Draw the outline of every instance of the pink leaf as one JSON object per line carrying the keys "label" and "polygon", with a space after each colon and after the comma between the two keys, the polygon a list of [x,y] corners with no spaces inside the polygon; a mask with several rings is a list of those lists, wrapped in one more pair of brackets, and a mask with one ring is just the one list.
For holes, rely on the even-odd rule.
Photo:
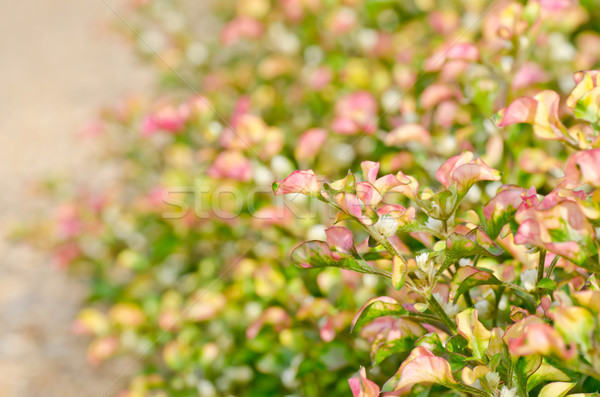
{"label": "pink leaf", "polygon": [[455,96],[455,90],[448,85],[442,84],[432,84],[425,89],[421,95],[421,104],[424,109],[430,109],[438,104]]}
{"label": "pink leaf", "polygon": [[336,202],[340,207],[343,211],[361,220],[362,218],[362,203],[357,196],[349,193],[339,193],[335,198]]}
{"label": "pink leaf", "polygon": [[512,209],[516,210],[520,206],[523,201],[523,196],[525,189],[518,187],[507,187],[502,190],[493,198],[490,201],[483,209],[484,216],[490,221],[494,215],[497,215],[505,211]]}
{"label": "pink leaf", "polygon": [[249,181],[252,177],[252,166],[249,159],[246,158],[241,152],[234,150],[225,151],[218,154],[213,163],[207,171],[208,175],[214,178],[228,178],[243,181]]}
{"label": "pink leaf", "polygon": [[509,349],[510,353],[517,356],[526,356],[535,354],[539,354],[547,356],[556,356],[566,360],[571,359],[577,352],[574,344],[568,349],[563,339],[557,331],[549,325],[542,322],[534,321],[530,318],[535,316],[529,316],[519,322],[523,325],[519,325],[518,332],[513,331],[513,327],[516,327],[518,323],[509,328],[506,333],[511,336],[505,339]]}
{"label": "pink leaf", "polygon": [[364,180],[369,181],[367,182],[373,183],[376,181],[378,172],[380,167],[380,162],[364,161],[361,163],[361,167],[363,175]]}
{"label": "pink leaf", "polygon": [[547,11],[554,12],[563,10],[572,6],[577,3],[573,0],[539,0],[540,4],[543,9]]}
{"label": "pink leaf", "polygon": [[364,367],[361,367],[359,371],[351,378],[348,381],[352,392],[354,397],[378,397],[380,392],[380,388],[373,382],[366,378],[366,371]]}
{"label": "pink leaf", "polygon": [[349,253],[355,250],[354,245],[354,241],[352,232],[348,229],[344,227],[334,226],[325,230],[327,238],[327,243],[332,246],[339,251]]}
{"label": "pink leaf", "polygon": [[356,185],[356,193],[360,200],[364,203],[369,206],[374,206],[380,203],[382,199],[382,195],[374,186],[367,182],[361,182]]}
{"label": "pink leaf", "polygon": [[532,62],[525,62],[521,68],[517,72],[511,82],[511,86],[514,90],[518,90],[529,86],[535,84],[544,82],[548,80],[548,76],[546,72],[537,64]]}
{"label": "pink leaf", "polygon": [[314,158],[318,154],[321,149],[323,144],[327,137],[327,132],[323,129],[315,128],[307,131],[301,136],[299,140],[294,153],[296,158],[301,161],[304,160],[308,160]]}
{"label": "pink leaf", "polygon": [[501,119],[497,126],[503,127],[518,123],[533,123],[537,106],[537,101],[531,97],[523,97],[515,100],[506,108],[501,111]]}
{"label": "pink leaf", "polygon": [[458,383],[454,379],[452,375],[450,366],[448,362],[442,358],[436,356],[424,347],[419,346],[414,349],[406,360],[402,364],[396,374],[385,384],[384,391],[390,381],[394,391],[398,390],[410,385],[425,383],[433,383],[447,385]]}
{"label": "pink leaf", "polygon": [[589,150],[576,152],[570,156],[565,165],[565,177],[563,183],[564,187],[573,188],[586,183],[596,187],[600,187],[600,149],[593,149]]}
{"label": "pink leaf", "polygon": [[404,124],[394,129],[386,136],[385,141],[386,145],[390,146],[399,145],[404,145],[411,142],[418,142],[424,145],[430,145],[431,140],[429,131],[419,124]]}
{"label": "pink leaf", "polygon": [[462,154],[452,157],[439,168],[436,174],[439,181],[447,188],[455,182],[463,193],[467,191],[474,183],[485,180],[496,181],[500,180],[500,174],[498,170],[493,169],[486,164],[480,158],[473,160],[474,155],[470,152],[463,152]]}
{"label": "pink leaf", "polygon": [[295,171],[283,180],[275,182],[273,186],[275,195],[280,195],[294,193],[301,193],[307,195],[318,195],[320,192],[320,183],[312,170],[303,171],[299,170]]}

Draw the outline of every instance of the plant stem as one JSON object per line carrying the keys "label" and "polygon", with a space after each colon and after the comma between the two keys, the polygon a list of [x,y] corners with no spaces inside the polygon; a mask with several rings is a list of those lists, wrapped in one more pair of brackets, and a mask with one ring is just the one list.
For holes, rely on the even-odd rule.
{"label": "plant stem", "polygon": [[547,251],[543,249],[539,251],[539,260],[537,272],[537,280],[536,285],[543,279],[545,264],[546,252]]}
{"label": "plant stem", "polygon": [[368,233],[380,244],[393,256],[396,256],[400,258],[405,261],[405,259],[401,253],[396,250],[393,246],[386,238],[376,231],[373,226],[365,225],[363,223],[359,222]]}
{"label": "plant stem", "polygon": [[546,250],[542,249],[539,252],[539,259],[537,271],[536,287],[534,291],[535,291],[535,295],[536,301],[539,301],[543,295],[537,287],[537,286],[543,278],[545,266]]}
{"label": "plant stem", "polygon": [[549,278],[551,277],[553,272],[560,257],[559,255],[555,255],[547,272],[546,277]]}
{"label": "plant stem", "polygon": [[426,297],[427,302],[432,310],[437,314],[444,324],[449,329],[451,333],[456,334],[457,330],[456,326],[452,320],[448,316],[440,305],[434,297],[430,293],[430,295]]}
{"label": "plant stem", "polygon": [[474,307],[474,304],[472,298],[470,294],[470,291],[466,291],[463,295],[466,303],[468,307]]}
{"label": "plant stem", "polygon": [[[397,256],[405,261],[405,259],[401,253],[396,250],[386,238],[376,231],[374,227],[370,225],[365,225],[361,220],[356,217],[351,215],[351,218],[364,228],[369,234],[393,256]],[[321,199],[321,201],[327,202],[339,211],[344,212],[340,206],[336,202],[332,200]]]}
{"label": "plant stem", "polygon": [[488,397],[492,395],[491,394],[487,392],[461,383],[460,383],[449,385],[447,386],[455,390],[468,393],[472,395]]}

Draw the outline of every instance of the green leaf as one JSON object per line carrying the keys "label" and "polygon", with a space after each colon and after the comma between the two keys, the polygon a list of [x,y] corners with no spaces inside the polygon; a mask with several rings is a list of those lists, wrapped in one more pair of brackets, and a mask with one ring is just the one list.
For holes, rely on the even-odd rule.
{"label": "green leaf", "polygon": [[352,321],[351,332],[356,328],[361,328],[361,327],[377,318],[384,316],[395,316],[415,321],[416,322],[432,324],[438,326],[441,324],[437,318],[431,315],[417,312],[410,311],[404,308],[393,298],[386,296],[382,296],[369,299],[361,308]]}
{"label": "green leaf", "polygon": [[480,270],[472,266],[461,266],[457,271],[452,280],[450,284],[449,299],[454,299],[455,296],[459,287],[464,280],[471,275],[480,271]]}
{"label": "green leaf", "polygon": [[445,350],[444,346],[438,334],[436,333],[430,333],[425,335],[418,339],[415,345],[425,347],[433,353],[437,355],[441,355]]}
{"label": "green leaf", "polygon": [[503,250],[479,227],[471,230],[465,235],[454,233],[448,238],[446,242],[445,259],[444,264],[438,272],[438,275],[442,273],[451,265],[463,258],[476,255],[491,256],[498,256],[502,254]]}
{"label": "green leaf", "polygon": [[[582,392],[600,391],[600,380],[598,380],[590,376],[588,376],[583,382],[581,389]],[[588,393],[580,395],[579,397],[588,396],[600,396],[600,393],[596,392],[597,393]]]}
{"label": "green leaf", "polygon": [[352,331],[356,328],[360,329],[361,327],[377,318],[385,316],[405,316],[410,313],[405,309],[393,298],[386,296],[370,298],[361,308],[354,318],[352,323],[351,330]]}
{"label": "green leaf", "polygon": [[426,228],[417,221],[412,221],[398,228],[398,232],[402,232],[411,233],[420,231],[429,230]]}
{"label": "green leaf", "polygon": [[478,320],[477,311],[473,308],[468,308],[457,315],[456,318],[458,331],[468,342],[468,346],[471,350],[475,358],[481,361],[486,357],[486,351],[491,339],[492,333]]}
{"label": "green leaf", "polygon": [[526,391],[527,389],[527,380],[531,374],[538,370],[542,362],[542,357],[538,354],[514,358],[512,362],[512,384],[517,387],[518,392],[517,395],[527,395]]}
{"label": "green leaf", "polygon": [[335,267],[350,270],[361,273],[369,274],[373,274],[386,277],[390,277],[389,273],[369,265],[361,259],[357,259],[348,254],[337,252],[333,252],[327,243],[317,240],[313,240],[301,244],[294,249],[291,254],[291,260],[297,266],[305,269],[310,268],[314,268]]}
{"label": "green leaf", "polygon": [[379,343],[378,344],[376,339],[371,349],[372,366],[374,367],[380,364],[384,360],[390,356],[397,353],[406,352],[412,350],[418,337],[414,335],[407,335],[390,341]]}
{"label": "green leaf", "polygon": [[555,290],[557,288],[557,284],[555,281],[548,278],[544,278],[536,285],[540,288],[551,290]]}
{"label": "green leaf", "polygon": [[323,185],[323,189],[327,194],[331,200],[335,199],[335,196],[340,192],[336,190],[328,183],[324,183]]}
{"label": "green leaf", "polygon": [[505,211],[495,216],[487,223],[486,228],[486,232],[492,239],[496,239],[500,234],[504,226],[508,223],[514,222],[513,221],[516,210],[511,208],[511,210]]}
{"label": "green leaf", "polygon": [[331,183],[324,183],[323,187],[327,194],[332,198],[334,198],[336,194],[340,192],[355,193],[356,183],[356,178],[354,174],[349,171],[348,172],[347,176],[343,179],[335,181]]}
{"label": "green leaf", "polygon": [[527,391],[529,392],[537,386],[545,382],[554,381],[569,381],[570,379],[568,375],[556,368],[546,363],[542,363],[538,370],[531,375],[527,381]]}
{"label": "green leaf", "polygon": [[584,94],[577,102],[574,109],[574,114],[576,118],[588,121],[592,123],[597,123],[600,119],[600,88],[594,88]]}
{"label": "green leaf", "polygon": [[458,288],[454,297],[454,304],[461,295],[473,288],[484,285],[502,285],[503,283],[494,276],[490,271],[482,269],[478,269],[478,271],[465,278],[460,284]]}
{"label": "green leaf", "polygon": [[463,354],[469,352],[467,339],[460,335],[455,335],[450,338],[443,344],[440,339],[439,335],[435,333],[430,333],[423,336],[416,341],[415,345],[424,347],[426,348],[436,355],[447,359],[451,366],[452,372],[456,372],[459,371],[467,365],[468,357]]}
{"label": "green leaf", "polygon": [[[446,352],[448,361],[450,364],[453,372],[460,370],[465,367],[470,356],[469,357],[465,355],[469,351],[468,346],[468,341],[461,335],[454,335],[446,341],[446,346],[447,352]],[[445,355],[440,354],[441,356]]]}
{"label": "green leaf", "polygon": [[450,212],[454,205],[457,199],[456,193],[450,190],[443,190],[439,192],[434,194],[433,194],[428,198],[420,202],[423,208],[429,215],[436,219],[444,219],[452,214]]}

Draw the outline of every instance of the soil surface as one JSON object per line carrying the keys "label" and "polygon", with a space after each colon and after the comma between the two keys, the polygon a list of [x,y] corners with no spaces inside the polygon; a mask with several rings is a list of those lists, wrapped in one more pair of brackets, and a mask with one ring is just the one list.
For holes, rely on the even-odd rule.
{"label": "soil surface", "polygon": [[[77,137],[81,127],[95,116],[100,106],[113,104],[128,94],[150,92],[152,74],[140,64],[127,46],[111,33],[109,25],[117,20],[112,10],[101,0],[0,0],[0,171],[1,193],[0,198],[0,226],[4,229],[43,204],[30,193],[30,188],[36,180],[53,173],[85,172],[93,176],[94,170],[87,159],[91,150]],[[0,394],[4,397],[101,397],[130,363],[131,359],[113,362],[93,369],[86,362],[85,355],[88,339],[71,334],[70,327],[85,295],[85,284],[56,269],[41,252],[2,239],[0,245]],[[118,10],[123,10],[124,1],[106,0]],[[117,387],[107,395],[115,395]]]}

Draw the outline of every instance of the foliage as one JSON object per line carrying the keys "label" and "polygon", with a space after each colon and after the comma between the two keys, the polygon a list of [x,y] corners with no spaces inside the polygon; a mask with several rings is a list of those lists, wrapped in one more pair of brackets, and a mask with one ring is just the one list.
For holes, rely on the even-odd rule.
{"label": "foliage", "polygon": [[[403,395],[551,396],[598,392],[600,385],[599,327],[598,242],[600,145],[598,123],[600,103],[600,43],[594,2],[559,0],[502,1],[246,0],[218,2],[209,21],[220,34],[200,33],[203,8],[181,1],[147,0],[137,2],[129,16],[133,30],[124,32],[161,72],[163,96],[153,100],[131,99],[106,112],[87,132],[102,148],[106,162],[117,168],[117,177],[100,191],[79,185],[66,201],[63,188],[53,189],[61,203],[52,219],[39,221],[24,233],[30,240],[44,243],[62,267],[88,275],[91,298],[75,323],[75,331],[93,336],[88,357],[95,364],[122,352],[140,356],[142,367],[121,396],[243,396]],[[345,177],[331,182],[323,176],[341,175]]]}

